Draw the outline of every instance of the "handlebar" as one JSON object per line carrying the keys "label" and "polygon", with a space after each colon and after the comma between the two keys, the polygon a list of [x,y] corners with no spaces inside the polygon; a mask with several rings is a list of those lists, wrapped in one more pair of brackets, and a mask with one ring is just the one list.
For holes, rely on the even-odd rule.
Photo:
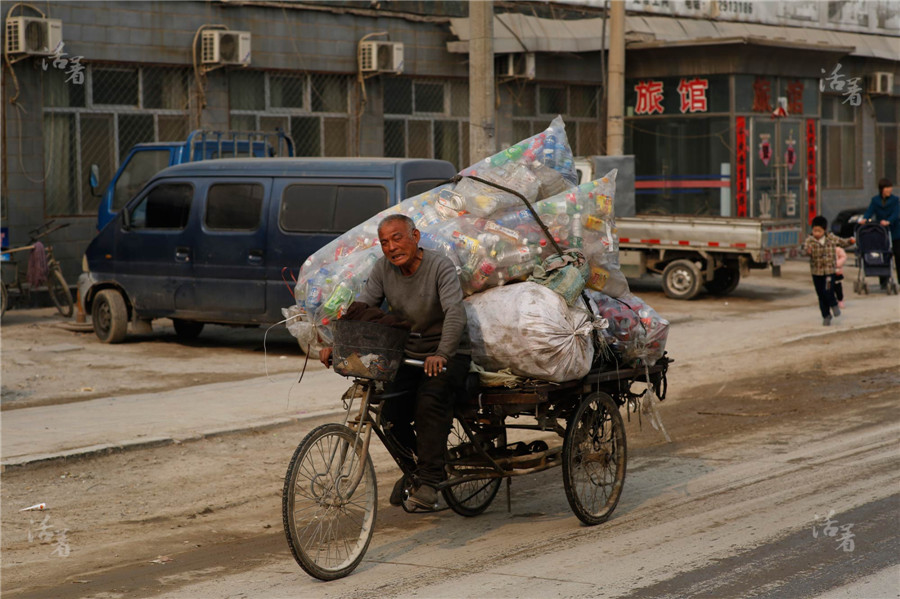
{"label": "handlebar", "polygon": [[[421,360],[407,358],[403,360],[404,364],[415,367],[419,367],[424,368],[425,361]],[[444,366],[441,371],[446,372],[448,367]]]}
{"label": "handlebar", "polygon": [[[32,243],[52,233],[69,226],[72,223],[63,223],[51,228],[49,227],[55,220],[50,220],[39,227],[29,232],[29,237]],[[42,232],[40,231],[43,229],[47,229]]]}

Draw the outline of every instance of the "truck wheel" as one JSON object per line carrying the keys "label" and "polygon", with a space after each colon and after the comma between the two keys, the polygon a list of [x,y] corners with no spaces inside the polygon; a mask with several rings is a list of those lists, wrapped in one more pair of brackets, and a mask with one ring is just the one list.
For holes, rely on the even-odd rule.
{"label": "truck wheel", "polygon": [[106,289],[99,292],[92,305],[92,322],[95,333],[102,342],[112,344],[121,342],[126,338],[128,319],[127,310],[124,299],[118,291],[111,289]]}
{"label": "truck wheel", "polygon": [[189,340],[197,338],[204,328],[204,323],[173,318],[172,320],[176,334],[181,340]]}
{"label": "truck wheel", "polygon": [[681,259],[672,262],[666,266],[662,274],[662,284],[664,292],[668,297],[675,299],[689,300],[695,297],[699,292],[702,283],[699,269],[691,260]]}
{"label": "truck wheel", "polygon": [[714,276],[713,280],[704,282],[704,285],[708,292],[717,295],[726,295],[732,292],[737,286],[740,280],[740,269],[733,267],[722,267],[714,271]]}

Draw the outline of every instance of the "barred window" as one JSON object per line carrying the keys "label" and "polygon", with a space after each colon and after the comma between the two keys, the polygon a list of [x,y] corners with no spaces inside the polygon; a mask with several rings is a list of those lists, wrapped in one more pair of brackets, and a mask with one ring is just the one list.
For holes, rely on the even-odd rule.
{"label": "barred window", "polygon": [[[139,142],[185,140],[190,128],[190,70],[182,68],[136,67],[103,64],[86,65],[84,84],[76,84],[62,69],[48,69],[41,74],[43,89],[43,123],[45,190],[45,211],[48,216],[82,215],[95,214],[100,201],[90,192],[89,179],[91,164],[98,164],[101,176],[101,189],[105,187],[133,146]],[[120,206],[129,197],[118,200]]]}
{"label": "barred window", "polygon": [[861,188],[861,179],[860,175],[861,151],[857,122],[858,114],[862,111],[843,102],[842,96],[826,95],[822,97],[821,147],[821,161],[826,188]]}
{"label": "barred window", "polygon": [[585,156],[601,154],[603,150],[602,139],[603,132],[600,119],[602,90],[600,86],[584,85],[555,85],[510,83],[505,87],[506,96],[512,104],[513,123],[513,137],[515,142],[545,130],[554,116],[562,115],[565,123],[568,140],[575,156]]}
{"label": "barred window", "polygon": [[232,129],[272,131],[280,129],[290,134],[294,141],[296,156],[347,156],[350,152],[350,102],[351,76],[334,74],[305,74],[242,70],[229,73],[230,123]]}
{"label": "barred window", "polygon": [[383,79],[384,111],[384,139],[383,154],[387,157],[431,158],[447,160],[459,168],[468,164],[468,83],[460,81],[415,80],[409,78],[391,77]]}

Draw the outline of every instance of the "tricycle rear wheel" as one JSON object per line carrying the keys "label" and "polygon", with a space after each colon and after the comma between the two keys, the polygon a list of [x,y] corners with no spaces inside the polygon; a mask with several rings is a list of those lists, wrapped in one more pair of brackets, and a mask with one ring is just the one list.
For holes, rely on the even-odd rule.
{"label": "tricycle rear wheel", "polygon": [[610,396],[604,393],[592,393],[584,398],[569,420],[563,446],[563,479],[566,496],[572,510],[580,521],[588,525],[595,525],[606,521],[615,509],[622,492],[626,471],[627,451],[624,425],[618,406]]}
{"label": "tricycle rear wheel", "polygon": [[[484,512],[496,496],[501,484],[501,478],[486,478],[473,480],[444,488],[441,493],[449,507],[457,514],[468,517],[476,516]],[[459,420],[454,418],[448,438],[448,461],[451,471],[450,483],[454,474],[464,476],[467,470],[465,463],[467,458],[475,458],[480,455]],[[502,428],[494,430],[484,426],[479,426],[473,430],[477,442],[482,443],[485,450],[506,447],[506,430]],[[480,469],[486,468],[483,462],[476,467]]]}

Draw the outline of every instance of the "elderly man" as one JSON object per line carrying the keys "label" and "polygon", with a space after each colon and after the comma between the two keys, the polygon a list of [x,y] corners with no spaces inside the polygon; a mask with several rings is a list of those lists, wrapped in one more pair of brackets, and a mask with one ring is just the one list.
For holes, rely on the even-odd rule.
{"label": "elderly man", "polygon": [[[374,265],[365,288],[356,301],[378,308],[386,298],[392,313],[412,323],[412,335],[406,347],[407,357],[424,360],[424,369],[403,365],[394,382],[386,387],[385,391],[414,390],[407,400],[388,400],[382,413],[393,436],[416,455],[415,473],[419,483],[411,490],[409,501],[418,508],[432,509],[436,502],[436,487],[444,478],[444,455],[451,422],[454,391],[464,385],[470,361],[463,295],[455,267],[448,258],[419,247],[420,233],[410,218],[400,214],[388,216],[379,223],[378,233],[383,255]],[[400,505],[405,487],[413,482],[400,478],[391,495],[391,504]],[[328,366],[332,349],[326,348],[320,354],[321,361]]]}

